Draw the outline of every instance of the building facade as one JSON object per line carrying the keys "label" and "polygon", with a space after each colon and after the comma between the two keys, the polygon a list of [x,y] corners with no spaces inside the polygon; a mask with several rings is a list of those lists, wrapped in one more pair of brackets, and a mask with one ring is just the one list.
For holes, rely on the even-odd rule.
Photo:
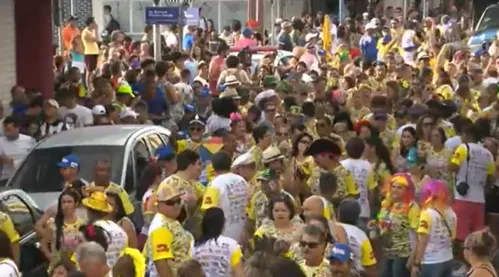
{"label": "building facade", "polygon": [[29,88],[34,88],[40,91],[47,97],[52,96],[54,79],[53,75],[52,22],[52,7],[51,0],[2,0],[0,3],[0,32],[2,35],[2,40],[0,40],[0,87],[1,89],[0,98],[3,102],[10,101],[10,91],[11,87],[17,84]]}

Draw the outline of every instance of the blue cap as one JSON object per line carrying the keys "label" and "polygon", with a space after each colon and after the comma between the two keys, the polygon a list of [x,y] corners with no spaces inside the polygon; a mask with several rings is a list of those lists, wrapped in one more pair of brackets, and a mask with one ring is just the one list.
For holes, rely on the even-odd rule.
{"label": "blue cap", "polygon": [[327,52],[323,49],[319,49],[318,51],[318,55],[320,56],[324,56],[326,53]]}
{"label": "blue cap", "polygon": [[479,57],[487,53],[486,51],[480,48],[481,49],[476,50],[473,54],[475,57]]}
{"label": "blue cap", "polygon": [[158,160],[164,160],[174,156],[175,152],[175,149],[170,145],[165,145],[167,146],[162,146],[157,149],[155,155]]}
{"label": "blue cap", "polygon": [[350,248],[347,244],[334,244],[334,246],[328,256],[328,261],[337,260],[343,263],[352,259],[352,252]]}
{"label": "blue cap", "polygon": [[201,90],[200,94],[199,95],[199,96],[204,97],[210,96],[211,94],[209,88],[205,87],[204,86]]}
{"label": "blue cap", "polygon": [[177,137],[184,139],[187,139],[188,137],[188,136],[187,132],[183,131],[179,131],[177,134]]}
{"label": "blue cap", "polygon": [[248,28],[244,28],[242,32],[242,35],[246,38],[251,38],[252,34],[253,36],[253,32],[252,30]]}
{"label": "blue cap", "polygon": [[185,106],[184,104],[184,112],[187,113],[192,113],[196,110],[195,109],[193,105],[186,104]]}
{"label": "blue cap", "polygon": [[79,168],[80,162],[80,160],[77,155],[73,154],[69,154],[71,155],[64,156],[61,161],[56,165],[61,168]]}

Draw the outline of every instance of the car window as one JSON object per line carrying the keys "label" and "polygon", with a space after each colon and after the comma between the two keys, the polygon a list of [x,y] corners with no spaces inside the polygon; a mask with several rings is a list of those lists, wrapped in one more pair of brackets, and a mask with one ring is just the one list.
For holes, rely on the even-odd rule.
{"label": "car window", "polygon": [[130,154],[127,163],[126,171],[125,184],[125,189],[129,194],[133,192],[135,187],[136,187],[137,179],[135,173],[135,167],[134,169],[135,164],[134,159],[135,159],[133,154]]}
{"label": "car window", "polygon": [[497,6],[493,6],[488,8],[483,12],[482,17],[479,23],[477,24],[476,31],[479,31],[488,29],[499,28],[499,18],[495,15],[499,13],[499,7]]}
{"label": "car window", "polygon": [[[136,187],[138,183],[138,180],[142,174],[143,171],[149,162],[151,155],[147,146],[144,138],[140,138],[136,143],[134,147],[133,161],[128,161],[129,165],[127,166],[131,166],[134,170],[133,180],[132,184],[127,184],[128,190],[133,191]],[[131,177],[128,172],[128,167],[127,170],[127,177]]]}
{"label": "car window", "polygon": [[163,145],[168,145],[170,142],[169,138],[166,134],[162,133],[160,133],[158,134],[162,141]]}
{"label": "car window", "polygon": [[151,152],[154,156],[154,154],[159,147],[163,145],[163,141],[161,139],[158,134],[151,134],[147,136],[146,140],[148,141],[151,148]]}
{"label": "car window", "polygon": [[111,162],[112,168],[112,181],[116,183],[120,184],[123,167],[123,158],[125,150],[123,146],[102,146],[96,145],[94,146],[79,146],[57,147],[45,149],[36,149],[30,153],[13,176],[11,181],[10,186],[14,188],[19,188],[28,193],[47,192],[54,192],[62,190],[64,181],[59,172],[58,164],[64,156],[71,154],[76,154],[80,160],[79,177],[87,181],[93,181],[93,168],[95,163],[100,160],[107,160]]}
{"label": "car window", "polygon": [[35,218],[35,216],[39,217],[38,216],[37,212],[31,209],[19,196],[14,194],[11,194],[6,196],[1,199],[0,204],[1,211],[7,214],[11,219],[13,223],[15,228],[21,237],[26,234],[30,233],[34,228],[34,224],[38,218]]}

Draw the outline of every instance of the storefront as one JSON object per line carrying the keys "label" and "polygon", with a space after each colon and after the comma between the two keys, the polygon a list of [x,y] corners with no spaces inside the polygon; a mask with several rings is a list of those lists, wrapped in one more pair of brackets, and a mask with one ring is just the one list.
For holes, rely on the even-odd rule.
{"label": "storefront", "polygon": [[[142,34],[145,26],[145,7],[152,6],[153,0],[92,0],[93,14],[98,24],[102,27],[104,19],[103,10],[104,5],[111,6],[113,15],[120,23],[123,30],[130,34],[138,36]],[[225,26],[230,24],[231,20],[237,19],[244,23],[248,18],[249,5],[258,2],[255,0],[194,0],[191,5],[193,7],[201,7],[201,16],[213,20],[215,26],[219,31]],[[281,4],[279,9],[275,4],[275,16],[279,12],[283,18],[289,18],[300,15],[304,8],[306,0],[280,0]],[[264,4],[263,9],[259,9],[263,14],[265,27],[270,30],[271,26],[271,4],[270,0],[262,0]],[[166,1],[161,0],[159,5],[165,5]],[[279,1],[274,0],[276,4]]]}
{"label": "storefront", "polygon": [[0,3],[0,32],[2,35],[0,42],[0,66],[1,70],[0,79],[0,86],[1,90],[0,99],[5,102],[10,101],[10,88],[17,84],[29,88],[34,88],[40,90],[45,96],[49,97],[53,94],[52,47],[52,33],[51,0],[2,0]]}

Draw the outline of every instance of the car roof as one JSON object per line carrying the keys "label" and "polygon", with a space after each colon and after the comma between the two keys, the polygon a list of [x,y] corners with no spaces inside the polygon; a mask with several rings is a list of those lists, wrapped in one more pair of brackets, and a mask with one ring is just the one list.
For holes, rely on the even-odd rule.
{"label": "car roof", "polygon": [[170,135],[171,134],[169,130],[160,126],[148,125],[108,125],[104,126],[93,126],[82,128],[77,128],[59,133],[39,142],[35,148],[40,149],[69,146],[90,146],[94,145],[115,146],[124,146],[129,138],[136,133],[142,133],[156,130]]}

